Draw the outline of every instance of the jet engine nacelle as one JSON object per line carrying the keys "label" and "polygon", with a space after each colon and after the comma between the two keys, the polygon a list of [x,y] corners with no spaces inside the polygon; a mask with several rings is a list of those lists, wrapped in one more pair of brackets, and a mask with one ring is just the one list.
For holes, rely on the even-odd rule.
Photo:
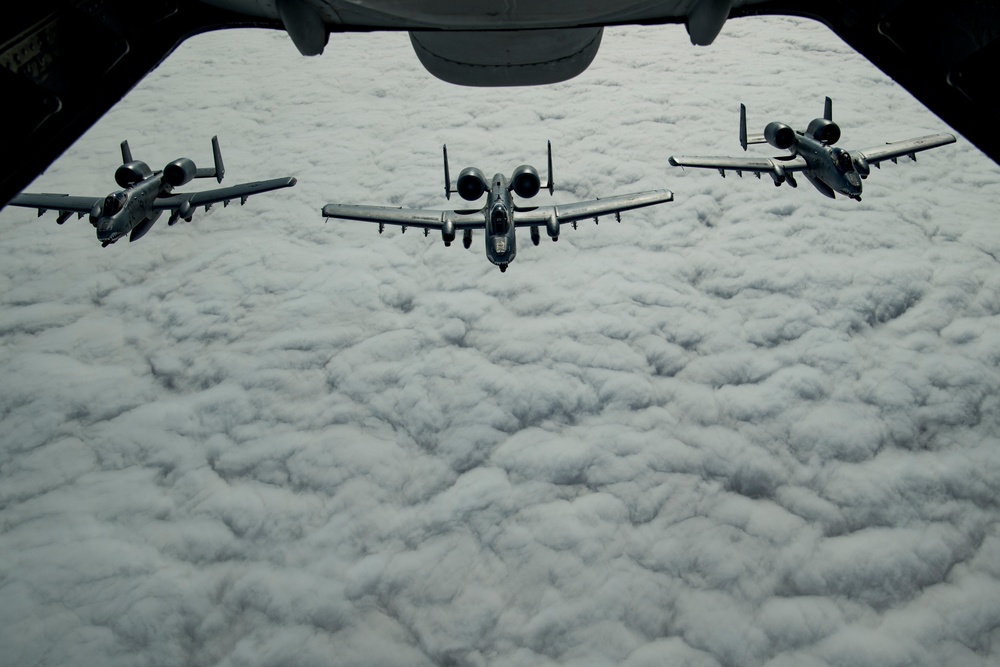
{"label": "jet engine nacelle", "polygon": [[463,170],[459,175],[457,182],[457,191],[462,198],[469,201],[474,201],[479,199],[487,189],[488,183],[483,173],[478,169],[474,167],[470,167]]}
{"label": "jet engine nacelle", "polygon": [[551,237],[553,241],[557,241],[560,233],[560,224],[555,215],[551,215],[546,222],[546,228],[547,234]]}
{"label": "jet engine nacelle", "polygon": [[871,169],[870,164],[862,155],[856,154],[851,155],[854,168],[863,179],[870,175]]}
{"label": "jet engine nacelle", "polygon": [[127,188],[151,176],[152,172],[146,163],[139,161],[131,161],[123,164],[115,171],[115,180],[118,185],[124,188]]}
{"label": "jet engine nacelle", "polygon": [[764,128],[764,135],[767,142],[772,146],[779,149],[789,149],[793,147],[795,143],[795,131],[789,126],[779,122],[771,122]]}
{"label": "jet engine nacelle", "polygon": [[841,132],[839,126],[831,120],[823,118],[814,118],[807,127],[807,134],[813,138],[827,145],[833,145],[841,138]]}
{"label": "jet engine nacelle", "polygon": [[163,170],[163,180],[174,188],[185,184],[192,180],[195,176],[197,169],[194,162],[187,158],[180,158],[166,165]]}
{"label": "jet engine nacelle", "polygon": [[517,195],[522,198],[529,199],[537,195],[540,189],[541,183],[539,175],[536,169],[529,165],[521,165],[513,171],[510,181],[512,188]]}
{"label": "jet engine nacelle", "polygon": [[451,243],[456,239],[456,233],[454,223],[452,220],[445,220],[442,224],[441,228],[442,238],[446,247],[450,247]]}

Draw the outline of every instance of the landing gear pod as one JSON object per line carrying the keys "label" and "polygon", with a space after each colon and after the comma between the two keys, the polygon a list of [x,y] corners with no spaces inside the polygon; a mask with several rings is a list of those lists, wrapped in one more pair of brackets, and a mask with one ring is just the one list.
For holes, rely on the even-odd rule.
{"label": "landing gear pod", "polygon": [[775,165],[771,172],[771,176],[773,180],[776,187],[780,185],[785,182],[786,178],[786,174],[783,166],[779,165]]}
{"label": "landing gear pod", "polygon": [[450,247],[451,243],[456,239],[456,232],[453,220],[446,220],[442,223],[441,232],[443,241],[446,247]]}
{"label": "landing gear pod", "polygon": [[464,248],[468,249],[471,247],[473,234],[471,229],[466,229],[463,233],[463,244]]}
{"label": "landing gear pod", "polygon": [[546,227],[547,233],[554,242],[558,241],[560,230],[560,224],[556,216],[552,214],[546,222]]}
{"label": "landing gear pod", "polygon": [[89,216],[89,220],[92,225],[96,228],[99,220],[103,214],[103,201],[100,200],[95,203],[90,212]]}
{"label": "landing gear pod", "polygon": [[865,157],[860,154],[852,154],[852,161],[855,169],[862,178],[865,178],[870,175],[871,169],[870,165]]}

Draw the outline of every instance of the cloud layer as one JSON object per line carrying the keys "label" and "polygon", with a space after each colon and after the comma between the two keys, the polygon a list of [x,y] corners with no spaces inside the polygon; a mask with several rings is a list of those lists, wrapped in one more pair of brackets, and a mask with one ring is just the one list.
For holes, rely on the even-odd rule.
{"label": "cloud layer", "polygon": [[[571,82],[533,89],[465,89],[438,82],[420,68],[404,34],[336,35],[322,58],[303,59],[279,32],[231,32],[195,37],[150,75],[29,189],[102,195],[111,190],[122,138],[155,169],[182,154],[207,163],[210,136],[219,133],[231,183],[295,174],[298,187],[196,215],[194,224],[156,227],[140,242],[101,249],[84,219],[59,227],[27,210],[3,210],[0,273],[0,663],[15,665],[771,665],[992,665],[1000,652],[1000,398],[999,168],[963,141],[874,173],[860,203],[758,181],[668,168],[669,154],[736,154],[738,104],[746,102],[752,131],[775,118],[803,128],[830,94],[847,149],[949,129],[822,27],[788,18],[732,21],[713,47],[694,49],[680,27],[611,29],[592,68]],[[522,162],[544,165],[545,140],[554,142],[556,202],[668,187],[677,201],[564,233],[559,243],[526,244],[506,275],[487,262],[478,236],[471,249],[357,223],[323,221],[318,210],[329,201],[442,208],[440,146],[448,142],[452,166],[507,172]]]}

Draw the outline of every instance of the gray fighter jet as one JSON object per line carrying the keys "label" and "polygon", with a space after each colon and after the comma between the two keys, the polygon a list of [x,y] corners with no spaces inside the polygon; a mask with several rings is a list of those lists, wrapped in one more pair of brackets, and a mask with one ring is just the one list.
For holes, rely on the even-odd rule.
{"label": "gray fighter jet", "polygon": [[511,193],[528,200],[546,188],[553,194],[551,141],[548,145],[548,173],[546,181],[542,181],[536,169],[529,165],[521,165],[513,171],[509,180],[499,172],[488,181],[481,170],[471,167],[462,170],[454,185],[450,180],[447,149],[443,146],[445,193],[447,200],[454,191],[467,201],[477,201],[486,193],[486,205],[479,209],[455,210],[408,209],[379,206],[365,206],[341,204],[328,204],[321,210],[324,217],[377,223],[381,234],[386,224],[401,226],[404,234],[408,226],[422,228],[426,237],[432,230],[439,231],[446,246],[450,246],[460,229],[463,233],[463,244],[466,249],[471,247],[473,230],[485,230],[486,257],[504,273],[516,254],[515,228],[530,227],[530,237],[536,247],[540,241],[539,227],[544,226],[552,241],[558,241],[561,224],[570,223],[576,230],[578,221],[590,218],[597,222],[599,216],[613,213],[620,223],[620,212],[670,201],[674,195],[666,189],[553,206],[527,207],[515,204]]}
{"label": "gray fighter jet", "polygon": [[832,100],[827,96],[823,117],[812,120],[804,133],[795,131],[789,126],[779,122],[771,122],[764,128],[764,134],[748,137],[746,127],[746,107],[740,104],[740,142],[745,152],[748,144],[767,143],[776,148],[790,150],[790,155],[771,158],[731,157],[669,157],[669,163],[673,166],[717,169],[724,178],[726,169],[732,170],[742,177],[743,172],[752,172],[759,179],[762,173],[770,175],[776,187],[786,182],[792,187],[797,187],[794,172],[799,172],[818,190],[827,197],[833,198],[839,193],[857,201],[861,200],[862,180],[868,177],[871,167],[880,167],[881,162],[889,160],[895,163],[899,157],[907,156],[916,161],[917,152],[955,142],[955,137],[950,134],[938,134],[894,142],[868,149],[849,151],[834,146],[841,136],[840,128],[832,119]]}
{"label": "gray fighter jet", "polygon": [[115,172],[115,180],[122,189],[103,197],[79,196],[44,193],[23,193],[15,196],[8,204],[38,209],[39,217],[49,210],[58,211],[57,223],[62,224],[75,213],[81,218],[88,213],[91,224],[96,228],[98,239],[105,248],[127,234],[131,243],[144,236],[165,210],[171,211],[167,225],[173,225],[180,219],[191,221],[196,207],[203,205],[206,211],[215,203],[222,202],[226,207],[231,200],[239,199],[242,206],[250,195],[296,185],[296,178],[290,177],[242,184],[218,189],[173,195],[174,188],[185,184],[195,178],[215,178],[220,184],[225,172],[217,136],[212,138],[214,167],[198,168],[189,158],[180,158],[169,163],[160,171],[153,171],[142,161],[133,160],[127,140],[120,143],[123,163]]}

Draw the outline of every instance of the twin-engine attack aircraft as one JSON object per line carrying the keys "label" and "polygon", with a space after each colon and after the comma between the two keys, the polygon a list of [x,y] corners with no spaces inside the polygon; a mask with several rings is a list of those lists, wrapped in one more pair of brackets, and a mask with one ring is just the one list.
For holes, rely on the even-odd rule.
{"label": "twin-engine attack aircraft", "polygon": [[834,146],[841,136],[840,128],[832,119],[832,100],[828,96],[825,100],[824,117],[811,120],[805,132],[794,131],[790,126],[776,121],[765,126],[763,135],[747,136],[745,105],[740,106],[740,142],[745,152],[748,144],[767,143],[776,148],[790,150],[790,155],[771,158],[729,157],[669,157],[669,163],[674,166],[718,169],[723,178],[727,169],[735,171],[741,178],[744,171],[753,172],[759,180],[762,173],[769,173],[776,187],[786,182],[792,187],[798,187],[793,173],[800,172],[818,190],[827,197],[833,198],[839,193],[857,201],[861,200],[862,182],[870,173],[871,166],[880,167],[881,161],[890,160],[895,163],[899,157],[907,156],[916,161],[917,152],[956,142],[952,134],[936,134],[891,143],[869,149],[849,151]]}
{"label": "twin-engine attack aircraft", "polygon": [[445,188],[446,199],[455,191],[466,201],[476,201],[487,193],[486,205],[479,209],[451,210],[407,209],[390,207],[329,204],[322,209],[323,217],[379,223],[379,233],[383,233],[385,224],[400,225],[404,234],[409,226],[423,228],[425,237],[433,230],[439,231],[446,246],[450,246],[460,229],[463,233],[463,244],[466,249],[471,247],[473,230],[485,230],[486,257],[504,273],[516,254],[515,228],[530,227],[531,240],[536,247],[540,241],[539,227],[543,225],[554,242],[558,240],[562,223],[571,223],[576,230],[578,221],[593,218],[596,223],[600,215],[614,214],[620,223],[620,212],[670,201],[674,195],[666,189],[553,206],[525,207],[514,203],[511,193],[528,200],[546,188],[553,194],[551,141],[548,145],[548,173],[546,181],[542,182],[536,169],[529,165],[521,165],[513,171],[509,180],[500,172],[488,181],[481,170],[471,167],[462,170],[454,185],[450,179],[446,145],[443,149]]}
{"label": "twin-engine attack aircraft", "polygon": [[212,140],[214,167],[198,168],[189,158],[180,158],[169,163],[160,171],[151,171],[147,164],[133,159],[127,140],[120,143],[123,163],[115,172],[115,180],[122,189],[103,197],[78,196],[44,193],[23,193],[15,196],[8,204],[22,207],[37,208],[40,216],[48,210],[58,210],[57,223],[62,224],[75,212],[79,219],[89,212],[90,223],[96,228],[98,240],[106,247],[128,233],[130,242],[143,237],[165,210],[171,211],[168,224],[172,226],[180,219],[191,222],[196,207],[203,205],[206,211],[215,203],[222,202],[226,207],[231,200],[239,199],[242,206],[250,195],[296,185],[296,178],[290,177],[249,183],[193,193],[173,194],[174,188],[185,184],[195,178],[215,178],[220,184],[224,175],[224,167],[217,135]]}

